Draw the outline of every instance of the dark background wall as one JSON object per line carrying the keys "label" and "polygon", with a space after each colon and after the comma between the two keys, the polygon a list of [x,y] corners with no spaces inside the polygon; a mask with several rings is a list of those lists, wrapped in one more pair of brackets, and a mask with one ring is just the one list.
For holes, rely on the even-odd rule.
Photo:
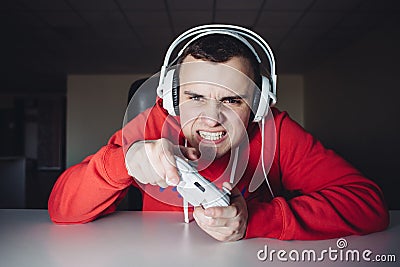
{"label": "dark background wall", "polygon": [[398,168],[400,163],[400,88],[398,79],[400,70],[399,66],[400,58],[400,35],[395,21],[389,21],[382,28],[376,29],[319,66],[313,70],[305,74],[305,127],[323,141],[325,145],[331,147],[358,168],[367,176],[375,181],[382,187],[390,207],[400,209],[400,203],[399,194],[400,176]]}

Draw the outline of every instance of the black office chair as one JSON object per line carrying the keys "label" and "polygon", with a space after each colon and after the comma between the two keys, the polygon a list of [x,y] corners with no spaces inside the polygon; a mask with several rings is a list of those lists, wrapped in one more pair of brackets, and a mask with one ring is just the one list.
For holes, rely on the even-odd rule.
{"label": "black office chair", "polygon": [[128,98],[128,104],[129,106],[127,112],[128,121],[137,116],[137,115],[155,104],[156,99],[157,95],[158,77],[157,76],[153,77],[140,79],[132,83],[129,91]]}
{"label": "black office chair", "polygon": [[[129,90],[128,97],[128,107],[126,113],[126,117],[127,121],[129,121],[148,108],[154,105],[157,97],[156,89],[158,85],[158,77],[152,77],[140,79],[132,83]],[[131,186],[128,190],[127,194],[123,201],[118,205],[118,210],[142,210],[142,196],[140,190],[135,187]]]}

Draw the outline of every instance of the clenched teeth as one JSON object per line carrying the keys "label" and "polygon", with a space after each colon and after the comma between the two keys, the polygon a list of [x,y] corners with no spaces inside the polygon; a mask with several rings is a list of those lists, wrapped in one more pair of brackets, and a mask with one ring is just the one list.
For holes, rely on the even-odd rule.
{"label": "clenched teeth", "polygon": [[211,132],[199,131],[199,135],[203,138],[207,140],[215,141],[220,139],[227,133],[223,132]]}

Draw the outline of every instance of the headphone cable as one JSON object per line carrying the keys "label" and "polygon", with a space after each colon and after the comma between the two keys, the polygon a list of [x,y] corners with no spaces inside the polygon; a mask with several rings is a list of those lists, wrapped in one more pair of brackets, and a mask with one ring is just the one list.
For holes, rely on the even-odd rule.
{"label": "headphone cable", "polygon": [[264,153],[263,149],[264,149],[265,132],[264,127],[265,129],[265,116],[264,116],[261,121],[262,126],[261,133],[262,144],[261,145],[261,161],[263,173],[269,190],[271,194],[272,198],[276,198],[275,197],[270,184],[268,178],[265,167],[264,162]]}

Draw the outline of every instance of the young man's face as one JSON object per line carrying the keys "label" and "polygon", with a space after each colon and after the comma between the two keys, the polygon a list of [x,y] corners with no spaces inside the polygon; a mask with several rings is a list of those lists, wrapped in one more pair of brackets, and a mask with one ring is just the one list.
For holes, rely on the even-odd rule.
{"label": "young man's face", "polygon": [[[238,57],[234,57],[228,61],[223,63],[217,63],[196,59],[189,55],[185,59],[181,65],[179,74],[180,88],[179,95],[181,124],[183,133],[190,144],[202,152],[202,156],[219,158],[241,143],[246,136],[246,128],[248,124],[251,110],[248,103],[252,103],[254,91],[254,84],[249,77],[251,73],[248,60]],[[210,151],[210,155],[203,155],[203,151]]]}

